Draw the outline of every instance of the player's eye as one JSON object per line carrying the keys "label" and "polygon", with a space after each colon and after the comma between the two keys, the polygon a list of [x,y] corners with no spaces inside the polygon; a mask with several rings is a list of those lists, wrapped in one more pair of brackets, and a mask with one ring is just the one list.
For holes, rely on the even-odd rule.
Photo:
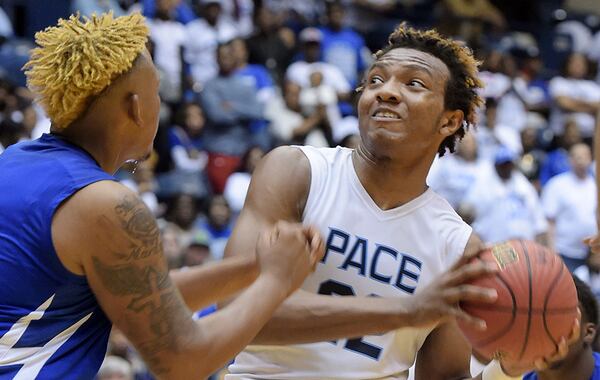
{"label": "player's eye", "polygon": [[408,81],[408,86],[413,87],[417,87],[426,88],[425,84],[421,81],[421,80],[415,79]]}
{"label": "player's eye", "polygon": [[379,76],[373,76],[369,81],[370,84],[379,84],[383,83],[383,79]]}

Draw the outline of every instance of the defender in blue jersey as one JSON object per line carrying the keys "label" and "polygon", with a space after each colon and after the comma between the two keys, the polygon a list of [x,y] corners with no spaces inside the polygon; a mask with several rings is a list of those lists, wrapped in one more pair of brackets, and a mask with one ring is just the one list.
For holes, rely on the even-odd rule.
{"label": "defender in blue jersey", "polygon": [[587,284],[573,276],[577,290],[580,310],[582,311],[580,336],[578,340],[570,345],[568,355],[562,360],[553,364],[548,368],[542,371],[529,373],[524,376],[522,380],[600,380],[600,354],[593,351],[595,338],[597,333],[598,319],[598,303],[593,293]]}
{"label": "defender in blue jersey", "polygon": [[[157,128],[160,101],[158,95],[158,74],[145,47],[148,31],[142,16],[137,14],[116,18],[109,14],[82,20],[74,16],[36,35],[38,45],[26,67],[29,85],[52,120],[52,132],[37,140],[10,146],[0,157],[0,379],[90,379],[94,377],[104,357],[112,322],[119,327],[137,348],[157,377],[167,379],[203,378],[224,364],[251,340],[286,296],[298,287],[323,253],[323,245],[315,231],[285,222],[265,232],[257,242],[257,256],[246,260],[228,260],[217,265],[169,274],[154,217],[137,196],[115,181],[112,175],[126,160],[141,160],[150,153]],[[234,304],[200,321],[193,321],[191,312],[236,292],[252,283]]]}

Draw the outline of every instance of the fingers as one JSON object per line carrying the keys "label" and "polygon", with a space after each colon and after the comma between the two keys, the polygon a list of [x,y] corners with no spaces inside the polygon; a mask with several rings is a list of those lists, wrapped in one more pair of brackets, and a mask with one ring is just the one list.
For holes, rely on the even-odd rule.
{"label": "fingers", "polygon": [[497,299],[497,292],[495,289],[479,287],[472,285],[462,285],[448,289],[444,293],[444,299],[451,304],[464,301],[491,303]]}
{"label": "fingers", "polygon": [[578,307],[577,313],[578,311],[578,315],[575,320],[573,324],[572,330],[567,342],[569,345],[577,341],[579,338],[581,331],[580,323],[581,317],[581,313]]}
{"label": "fingers", "polygon": [[447,283],[450,286],[461,284],[475,278],[496,273],[498,270],[498,266],[494,263],[476,262],[478,263],[466,264],[458,268],[451,271],[448,278]]}
{"label": "fingers", "polygon": [[487,328],[486,322],[482,319],[480,319],[470,315],[457,306],[450,309],[448,314],[455,317],[456,319],[461,321],[465,324],[469,325],[476,329],[483,331]]}

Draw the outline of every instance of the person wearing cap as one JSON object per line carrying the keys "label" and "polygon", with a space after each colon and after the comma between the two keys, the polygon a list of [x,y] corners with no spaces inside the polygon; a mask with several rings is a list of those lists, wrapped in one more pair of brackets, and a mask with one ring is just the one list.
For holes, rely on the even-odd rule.
{"label": "person wearing cap", "polygon": [[352,87],[339,68],[329,63],[323,62],[321,58],[321,43],[323,36],[322,32],[318,28],[309,27],[302,30],[299,36],[301,47],[302,56],[300,60],[290,65],[286,73],[286,79],[299,85],[303,88],[311,87],[311,75],[316,72],[320,72],[323,78],[322,83],[335,89],[337,95],[340,100],[347,100],[351,94]]}
{"label": "person wearing cap", "polygon": [[486,170],[477,178],[472,186],[468,191],[461,207],[471,208],[474,213],[473,229],[481,236],[483,241],[494,243],[511,239],[519,239],[534,240],[545,244],[547,224],[538,194],[533,186],[522,173],[515,169],[514,161],[518,157],[513,151],[505,147],[500,147],[494,157],[494,167],[490,170]]}

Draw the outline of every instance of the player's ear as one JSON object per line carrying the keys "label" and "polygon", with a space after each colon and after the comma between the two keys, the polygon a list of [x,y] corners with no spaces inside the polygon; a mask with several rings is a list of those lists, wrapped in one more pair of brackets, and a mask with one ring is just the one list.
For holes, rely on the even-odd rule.
{"label": "player's ear", "polygon": [[593,323],[589,323],[589,322],[584,324],[581,334],[584,342],[588,344],[593,344],[594,341],[596,336],[596,325]]}
{"label": "player's ear", "polygon": [[463,111],[459,110],[454,110],[450,111],[444,111],[442,116],[438,127],[439,133],[445,137],[453,135],[462,125],[464,119],[464,115]]}
{"label": "player's ear", "polygon": [[141,114],[141,107],[139,97],[136,93],[128,94],[128,103],[127,101],[128,107],[128,116],[136,125],[141,127],[143,124],[143,120]]}

